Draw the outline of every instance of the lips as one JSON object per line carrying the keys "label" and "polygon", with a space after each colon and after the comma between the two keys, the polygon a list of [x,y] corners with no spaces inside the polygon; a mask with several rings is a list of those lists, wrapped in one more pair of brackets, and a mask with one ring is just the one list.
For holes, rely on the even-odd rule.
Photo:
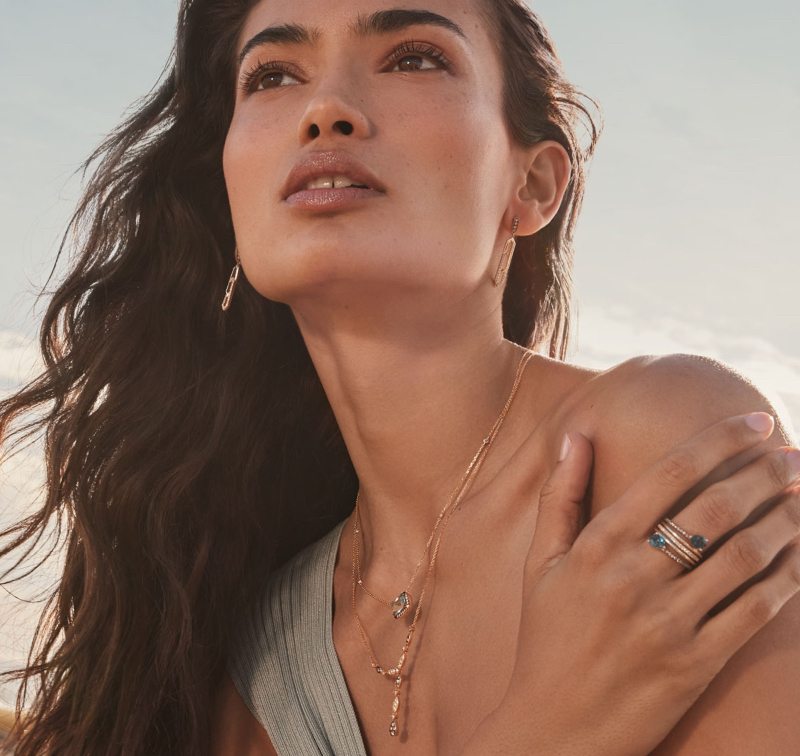
{"label": "lips", "polygon": [[346,176],[358,184],[364,185],[375,191],[385,193],[386,189],[380,180],[364,165],[351,155],[342,151],[321,151],[308,154],[297,163],[289,174],[283,188],[283,199],[286,200],[291,195],[303,190],[308,183],[312,180],[325,177]]}
{"label": "lips", "polygon": [[384,193],[370,189],[361,189],[353,187],[336,189],[325,189],[301,190],[290,195],[285,201],[293,210],[312,213],[317,212],[326,212],[350,210],[362,206],[370,201],[386,196]]}

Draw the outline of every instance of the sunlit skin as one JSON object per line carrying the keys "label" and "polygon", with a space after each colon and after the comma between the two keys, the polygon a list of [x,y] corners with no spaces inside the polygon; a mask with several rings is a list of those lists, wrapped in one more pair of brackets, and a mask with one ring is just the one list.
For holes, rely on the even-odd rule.
{"label": "sunlit skin", "polygon": [[[512,142],[502,115],[503,70],[476,4],[462,0],[327,0],[266,0],[253,7],[240,34],[236,51],[263,28],[287,22],[320,29],[315,44],[267,44],[249,51],[236,78],[268,61],[280,61],[292,71],[264,71],[255,91],[245,92],[237,83],[236,104],[224,149],[224,171],[244,276],[262,296],[291,305],[360,479],[365,581],[379,595],[394,596],[416,566],[436,517],[506,401],[522,350],[502,337],[501,290],[491,280],[516,215],[520,219],[517,236],[533,235],[550,223],[562,202],[570,174],[569,155],[552,140],[525,149]],[[646,466],[676,442],[725,415],[770,407],[736,376],[677,359],[635,361],[602,374],[537,356],[530,362],[514,406],[462,511],[450,523],[410,669],[408,738],[386,737],[392,687],[374,673],[353,626],[350,605],[350,520],[344,527],[334,579],[334,641],[367,744],[373,753],[456,753],[503,694],[512,669],[520,611],[520,576],[535,524],[536,493],[554,464],[564,432],[581,432],[593,442],[597,461],[591,501],[592,513],[611,503]],[[285,203],[280,192],[294,163],[312,151],[344,149],[365,164],[387,187],[386,195],[330,213],[298,211]],[[359,39],[347,29],[359,17],[390,8],[422,8],[455,21],[467,38],[433,25],[420,25]],[[496,486],[490,498],[480,496],[533,432],[535,456],[512,462],[531,466],[534,480],[529,501],[507,500]],[[361,598],[358,608],[380,659],[396,660],[406,631],[402,623],[386,624],[386,608]],[[441,50],[447,66],[419,52],[406,52],[392,63],[386,60],[399,45],[410,40]],[[726,695],[735,702],[731,680],[709,690],[697,712]]]}

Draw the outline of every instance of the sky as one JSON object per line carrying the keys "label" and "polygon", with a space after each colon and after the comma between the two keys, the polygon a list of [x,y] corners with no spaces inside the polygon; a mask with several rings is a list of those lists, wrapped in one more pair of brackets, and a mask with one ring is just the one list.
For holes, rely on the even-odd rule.
{"label": "sky", "polygon": [[[590,169],[584,205],[575,236],[578,328],[570,360],[592,367],[608,367],[636,354],[686,352],[716,357],[755,381],[796,424],[800,424],[800,206],[798,202],[800,95],[800,4],[786,0],[751,2],[714,0],[592,1],[535,0],[531,5],[549,29],[570,80],[601,105],[606,126]],[[0,219],[5,247],[0,255],[0,391],[10,391],[36,368],[36,331],[47,300],[34,307],[34,297],[50,272],[60,238],[80,193],[79,163],[157,81],[173,45],[177,2],[74,0],[69,3],[5,3],[0,36]],[[0,473],[0,525],[13,520],[40,478],[39,460],[31,457]],[[13,607],[15,625],[0,624],[0,665],[18,658],[32,627],[33,610],[0,592],[0,618]],[[0,705],[11,693],[0,688]]]}

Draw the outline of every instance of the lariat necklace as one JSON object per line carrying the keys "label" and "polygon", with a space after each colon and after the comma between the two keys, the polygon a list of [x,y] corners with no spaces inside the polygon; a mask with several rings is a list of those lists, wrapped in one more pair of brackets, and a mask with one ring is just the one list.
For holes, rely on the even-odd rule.
{"label": "lariat necklace", "polygon": [[[353,617],[363,643],[369,656],[372,669],[393,683],[393,696],[389,734],[396,737],[399,733],[399,718],[400,694],[403,683],[403,671],[421,612],[424,596],[436,562],[443,535],[450,518],[474,480],[509,410],[520,383],[523,372],[534,351],[526,349],[518,365],[513,386],[506,403],[488,435],[484,439],[446,505],[438,515],[424,553],[405,589],[391,602],[384,600],[367,590],[361,575],[359,543],[361,532],[361,524],[359,506],[360,488],[356,497],[353,533],[352,560],[352,587],[351,596]],[[398,618],[405,614],[412,602],[409,590],[436,534],[438,532],[414,614],[405,639],[398,662],[392,667],[385,667],[377,661],[367,634],[356,609],[356,590],[358,585],[374,599],[392,608],[393,617]]]}

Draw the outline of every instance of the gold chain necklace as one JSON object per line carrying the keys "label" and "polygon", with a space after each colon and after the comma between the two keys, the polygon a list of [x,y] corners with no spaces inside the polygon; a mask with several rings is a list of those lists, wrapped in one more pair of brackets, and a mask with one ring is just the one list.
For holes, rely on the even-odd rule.
{"label": "gold chain necklace", "polygon": [[[450,500],[439,513],[424,549],[421,557],[414,569],[412,575],[403,591],[390,601],[379,597],[369,590],[362,580],[360,559],[356,559],[356,578],[358,586],[368,595],[375,600],[390,609],[394,618],[399,619],[412,607],[413,600],[410,590],[415,581],[421,566],[429,550],[438,527],[451,503]],[[360,511],[358,507],[358,497],[357,495],[355,514],[354,533],[359,534],[361,530]]]}
{"label": "gold chain necklace", "polygon": [[[380,597],[370,591],[363,581],[360,566],[360,560],[357,564],[356,577],[358,586],[369,596],[379,603],[389,608],[394,618],[399,619],[410,609],[413,604],[411,589],[415,581],[425,557],[428,553],[439,522],[444,515],[446,507],[440,512],[433,530],[426,544],[421,557],[414,569],[413,573],[406,586],[394,599],[388,600]],[[355,533],[361,533],[360,514],[356,506],[355,527]]]}
{"label": "gold chain necklace", "polygon": [[485,438],[447,504],[437,518],[434,528],[427,544],[430,544],[437,530],[441,526],[428,566],[422,588],[413,618],[408,630],[397,665],[386,669],[377,661],[367,634],[356,609],[356,588],[359,583],[361,572],[358,542],[361,531],[359,509],[360,488],[356,498],[353,534],[352,559],[352,582],[351,599],[353,616],[363,644],[367,650],[372,668],[379,674],[391,681],[394,685],[391,719],[389,727],[389,734],[396,737],[399,733],[399,718],[400,694],[403,682],[403,670],[421,612],[424,596],[437,559],[441,542],[447,523],[476,476],[509,410],[520,383],[524,369],[534,352],[526,349],[517,368],[513,386],[506,403],[487,437]]}

